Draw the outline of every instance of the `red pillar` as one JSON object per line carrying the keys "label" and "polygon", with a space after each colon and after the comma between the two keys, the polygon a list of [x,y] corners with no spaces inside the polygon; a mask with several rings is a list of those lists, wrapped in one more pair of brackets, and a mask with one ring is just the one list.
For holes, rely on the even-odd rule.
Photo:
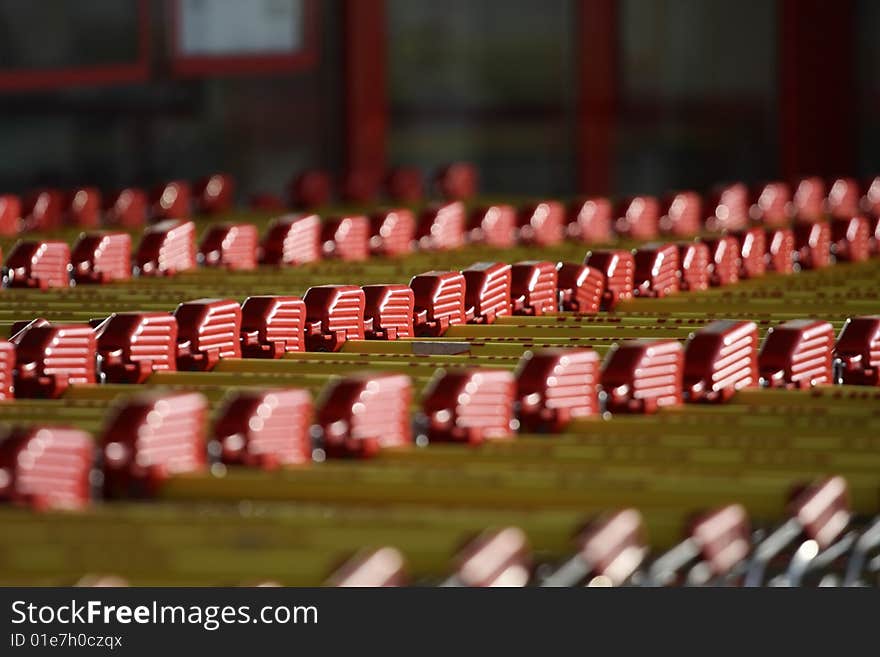
{"label": "red pillar", "polygon": [[386,169],[386,149],[388,118],[387,67],[387,34],[386,5],[384,0],[344,0],[344,58],[345,127],[345,164],[347,169],[381,177]]}
{"label": "red pillar", "polygon": [[612,175],[618,88],[618,53],[619,33],[617,0],[579,0],[577,21],[578,35],[576,45],[579,61],[579,101],[577,113],[577,134],[578,191],[582,193],[604,195],[613,193],[613,182]]}
{"label": "red pillar", "polygon": [[802,175],[817,174],[823,176],[854,174],[856,166],[855,130],[857,99],[855,72],[855,10],[853,0],[779,0],[779,125],[780,167],[782,175],[789,179]]}

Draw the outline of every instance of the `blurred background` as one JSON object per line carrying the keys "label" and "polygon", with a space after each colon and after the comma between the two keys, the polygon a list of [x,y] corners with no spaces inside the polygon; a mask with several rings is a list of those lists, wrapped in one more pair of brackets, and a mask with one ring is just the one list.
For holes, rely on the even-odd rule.
{"label": "blurred background", "polygon": [[352,170],[381,172],[396,164],[430,170],[450,160],[471,160],[481,168],[483,191],[494,194],[655,193],[736,179],[752,182],[810,174],[864,176],[880,172],[880,2],[865,0],[232,0],[0,0],[0,192],[20,192],[36,187],[151,185],[160,181],[226,171],[237,177],[239,194],[279,193],[294,174],[307,168],[325,168],[340,177]]}

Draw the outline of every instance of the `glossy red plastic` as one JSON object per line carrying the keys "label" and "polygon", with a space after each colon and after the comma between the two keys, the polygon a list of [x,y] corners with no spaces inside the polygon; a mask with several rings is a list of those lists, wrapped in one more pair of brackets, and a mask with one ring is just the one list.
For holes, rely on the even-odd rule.
{"label": "glossy red plastic", "polygon": [[556,263],[548,261],[523,261],[515,263],[511,266],[511,286],[510,293],[512,314],[517,315],[527,315],[534,316],[557,312],[558,294],[558,275]]}
{"label": "glossy red plastic", "polygon": [[242,306],[241,334],[241,350],[243,358],[281,358],[285,353],[306,351],[305,336],[306,308],[305,303],[301,298],[293,296],[254,296],[246,299]]}
{"label": "glossy red plastic", "polygon": [[657,198],[652,196],[637,196],[625,201],[617,207],[615,214],[614,229],[618,236],[626,237],[639,240],[646,240],[655,239],[659,234],[660,204]]}
{"label": "glossy red plastic", "polygon": [[486,441],[507,439],[513,437],[511,426],[513,419],[513,407],[516,389],[515,379],[510,371],[497,369],[477,368],[439,371],[427,386],[422,403],[422,408],[426,418],[427,435],[430,442],[460,442],[476,444]]}
{"label": "glossy red plastic", "polygon": [[388,546],[376,549],[364,551],[354,556],[345,563],[328,578],[325,585],[335,587],[398,587],[406,585],[408,581],[406,573],[404,556],[396,549]]}
{"label": "glossy red plastic", "polygon": [[517,221],[516,210],[510,205],[501,204],[475,208],[470,212],[468,222],[468,235],[471,242],[499,248],[509,248],[515,245],[517,241]]}
{"label": "glossy red plastic", "polygon": [[0,340],[0,401],[13,398],[14,394],[14,373],[16,361],[15,348],[14,344],[4,340]]}
{"label": "glossy red plastic", "polygon": [[149,203],[145,192],[137,188],[126,188],[104,198],[105,223],[109,226],[132,229],[141,227],[146,223]]}
{"label": "glossy red plastic", "polygon": [[192,193],[189,182],[181,180],[175,180],[156,187],[151,191],[150,200],[150,217],[152,221],[161,221],[173,219],[185,219],[190,218]]}
{"label": "glossy red plastic", "polygon": [[838,217],[847,218],[859,214],[860,210],[860,194],[858,182],[852,178],[838,178],[833,182],[829,191],[827,199],[828,211],[832,217]]}
{"label": "glossy red plastic", "polygon": [[880,176],[877,176],[871,181],[869,185],[863,201],[864,210],[873,217],[880,217]]}
{"label": "glossy red plastic", "polygon": [[331,218],[323,223],[321,235],[323,257],[334,258],[345,261],[364,261],[370,256],[369,243],[371,230],[368,217],[359,215]]}
{"label": "glossy red plastic", "polygon": [[68,225],[86,228],[96,228],[101,224],[102,200],[100,191],[93,187],[85,187],[74,190],[67,196],[66,221]]}
{"label": "glossy red plastic", "polygon": [[677,340],[635,340],[622,342],[609,353],[602,372],[602,386],[606,396],[606,409],[613,413],[652,413],[664,407],[675,406],[682,404],[682,389],[684,358],[684,350]]}
{"label": "glossy red plastic", "polygon": [[820,220],[824,214],[825,184],[820,177],[809,177],[799,180],[793,198],[793,212],[796,220],[810,222]]}
{"label": "glossy red plastic", "polygon": [[686,402],[723,402],[729,400],[741,388],[759,386],[758,363],[758,330],[756,324],[749,321],[719,320],[709,324],[692,335],[685,350],[683,389]]}
{"label": "glossy red plastic", "polygon": [[80,236],[71,253],[72,277],[76,284],[101,284],[131,279],[131,238],[128,233],[118,232],[116,233],[85,233]]}
{"label": "glossy red plastic", "polygon": [[710,254],[709,249],[705,242],[696,241],[678,245],[680,269],[680,275],[679,288],[683,291],[700,291],[708,289],[710,282],[710,273],[709,268]]}
{"label": "glossy red plastic", "polygon": [[104,382],[143,384],[154,371],[176,371],[177,340],[178,327],[176,318],[171,314],[159,312],[143,312],[113,313],[95,328],[99,368]]}
{"label": "glossy red plastic", "polygon": [[612,310],[618,303],[632,299],[634,287],[635,263],[634,257],[631,252],[623,250],[610,250],[606,251],[591,251],[586,254],[584,264],[601,271],[605,277],[605,288],[603,297],[602,310]]}
{"label": "glossy red plastic", "polygon": [[870,225],[867,219],[861,215],[849,218],[833,218],[830,223],[831,239],[830,248],[831,252],[838,260],[846,262],[858,262],[867,260],[870,256]]}
{"label": "glossy red plastic", "polygon": [[745,228],[749,223],[750,196],[748,188],[744,183],[735,183],[717,188],[710,194],[707,202],[705,228],[710,231],[735,230]]}
{"label": "glossy red plastic", "polygon": [[820,550],[827,548],[839,538],[850,522],[851,514],[848,485],[844,477],[834,476],[806,487],[797,494],[788,505],[788,514],[799,522],[806,536],[817,543]]}
{"label": "glossy red plastic", "polygon": [[90,477],[94,456],[94,444],[92,438],[87,432],[72,428],[51,426],[36,426],[13,429],[0,440],[0,499],[40,509],[82,509],[90,503]]}
{"label": "glossy red plastic", "polygon": [[196,182],[193,189],[195,197],[197,211],[202,214],[214,215],[230,211],[233,207],[235,199],[235,180],[230,174],[217,173],[201,179]]}
{"label": "glossy red plastic", "polygon": [[759,357],[759,371],[763,384],[770,387],[797,388],[808,388],[815,385],[831,384],[833,380],[832,373],[832,354],[835,344],[835,338],[832,325],[825,321],[804,319],[788,321],[772,328],[765,338]]}
{"label": "glossy red plastic", "polygon": [[603,244],[611,242],[614,237],[612,230],[612,206],[609,200],[603,197],[594,197],[582,201],[578,201],[569,206],[569,223],[567,227],[567,232],[570,237],[588,244]]}
{"label": "glossy red plastic", "polygon": [[6,194],[7,195],[0,195],[0,235],[7,236],[12,236],[18,234],[22,225],[21,204],[21,200],[18,196]]}
{"label": "glossy red plastic", "polygon": [[278,265],[298,265],[318,261],[321,257],[321,223],[318,215],[302,215],[292,214],[280,217],[272,221],[264,236],[260,250],[260,260],[261,264]]}
{"label": "glossy red plastic", "polygon": [[783,274],[791,274],[794,270],[794,232],[789,228],[775,229],[766,231],[767,256],[766,257],[767,271]]}
{"label": "glossy red plastic", "polygon": [[328,457],[369,457],[375,455],[380,449],[406,446],[412,443],[412,437],[409,413],[413,395],[412,382],[408,376],[400,374],[365,373],[352,375],[336,380],[328,385],[317,402],[316,422],[322,429],[324,449]]}
{"label": "glossy red plastic", "polygon": [[834,358],[839,364],[838,374],[841,383],[851,385],[867,385],[876,386],[880,385],[880,315],[848,318],[838,338],[834,351]]}
{"label": "glossy red plastic", "polygon": [[369,248],[372,255],[393,257],[407,254],[412,251],[416,227],[415,216],[412,211],[406,208],[396,208],[375,213],[370,217],[370,227]]}
{"label": "glossy red plastic", "polygon": [[420,248],[424,250],[446,250],[457,249],[464,245],[466,221],[465,206],[460,202],[452,202],[446,204],[425,209],[420,215],[416,229],[415,238]]}
{"label": "glossy red plastic", "polygon": [[196,268],[195,224],[191,221],[166,220],[155,224],[145,230],[135,256],[135,267],[141,276],[169,276]]}
{"label": "glossy red plastic", "polygon": [[783,182],[771,182],[762,186],[758,191],[750,212],[751,219],[765,227],[780,227],[785,225],[788,221],[792,202],[790,186]]}
{"label": "glossy red plastic", "polygon": [[69,286],[71,261],[69,248],[66,242],[58,241],[18,241],[6,259],[5,270],[6,286],[44,289]]}
{"label": "glossy red plastic", "polygon": [[557,285],[559,297],[559,309],[564,311],[575,312],[583,314],[594,314],[598,313],[605,295],[606,280],[603,272],[593,267],[572,263],[560,263],[557,267]]}
{"label": "glossy red plastic", "polygon": [[497,262],[483,262],[475,264],[461,272],[465,279],[465,313],[469,323],[494,323],[496,318],[511,315],[511,268],[509,264]]}
{"label": "glossy red plastic", "polygon": [[527,535],[518,527],[507,527],[502,529],[486,531],[468,543],[454,558],[453,576],[456,583],[461,586],[472,587],[519,587],[526,586],[530,578],[531,568],[531,555]]}
{"label": "glossy red plastic", "polygon": [[738,504],[731,504],[702,515],[692,524],[689,534],[700,550],[703,561],[708,567],[712,575],[719,576],[729,572],[746,558],[751,550],[751,529],[747,513],[744,507]]}
{"label": "glossy red plastic", "polygon": [[349,285],[323,285],[309,288],[303,299],[306,306],[306,343],[308,351],[338,351],[346,340],[365,340],[364,322],[365,295],[360,287]]}
{"label": "glossy red plastic", "polygon": [[474,164],[462,162],[446,165],[438,171],[435,177],[435,184],[440,194],[445,198],[451,200],[468,200],[477,194],[479,183],[479,176]]}
{"label": "glossy red plastic", "polygon": [[682,191],[667,198],[664,203],[665,206],[659,221],[660,232],[665,235],[680,237],[690,237],[698,234],[702,228],[702,197],[696,191]]}
{"label": "glossy red plastic", "polygon": [[831,265],[831,227],[829,223],[818,222],[809,224],[804,223],[795,225],[793,230],[794,235],[796,263],[803,269],[820,269]]}
{"label": "glossy red plastic", "polygon": [[213,438],[220,445],[222,462],[228,465],[241,465],[266,469],[309,463],[312,459],[312,449],[310,431],[313,410],[311,397],[307,390],[289,389],[246,391],[239,392],[219,410],[213,426]]}
{"label": "glossy red plastic", "polygon": [[172,476],[203,471],[206,466],[206,429],[208,409],[207,401],[200,393],[180,393],[174,394],[138,396],[124,400],[110,417],[102,433],[101,442],[103,455],[104,493],[107,498],[138,497],[149,497],[157,492],[163,482]]}
{"label": "glossy red plastic", "polygon": [[13,338],[16,346],[15,396],[26,398],[59,398],[71,384],[96,383],[95,361],[96,339],[92,327],[87,324],[62,324],[42,325],[33,323]]}
{"label": "glossy red plastic", "polygon": [[738,283],[740,265],[739,260],[740,246],[738,240],[731,235],[726,235],[706,242],[710,252],[709,270],[710,274],[710,285],[715,286],[724,286]]}
{"label": "glossy red plastic", "polygon": [[739,277],[745,279],[754,278],[762,276],[766,273],[767,265],[767,232],[762,228],[758,226],[731,233],[737,239],[739,247]]}
{"label": "glossy red plastic", "polygon": [[869,248],[872,256],[880,255],[880,215],[872,220],[871,224],[872,228],[870,232],[871,234],[869,241]]}
{"label": "glossy red plastic", "polygon": [[321,170],[308,170],[297,175],[288,187],[288,194],[292,208],[306,210],[323,206],[329,203],[333,194],[333,182],[329,173]]}
{"label": "glossy red plastic", "polygon": [[61,227],[65,211],[65,193],[56,189],[46,189],[27,193],[22,200],[22,231],[48,231],[55,230]]}
{"label": "glossy red plastic", "polygon": [[565,207],[560,201],[547,200],[534,204],[526,205],[517,211],[517,224],[519,231],[519,239],[523,244],[534,245],[539,247],[552,246],[561,243],[564,238],[566,215]]}
{"label": "glossy red plastic", "polygon": [[414,336],[413,322],[414,304],[414,293],[410,287],[400,284],[391,284],[387,285],[370,285],[362,287],[365,299],[364,315],[365,337],[369,339],[389,340],[408,339]]}
{"label": "glossy red plastic", "polygon": [[420,170],[412,167],[396,167],[389,172],[385,181],[385,187],[388,197],[396,202],[403,203],[415,203],[421,201],[424,195],[424,178]]}
{"label": "glossy red plastic", "polygon": [[11,342],[17,345],[21,338],[24,334],[26,329],[28,329],[39,326],[51,326],[50,322],[44,318],[36,318],[31,320],[20,320],[15,322],[11,325],[9,333]]}
{"label": "glossy red plastic", "polygon": [[257,226],[247,223],[238,224],[219,224],[211,226],[202,239],[198,249],[198,259],[204,266],[215,267],[221,267],[233,271],[251,270],[256,267],[259,238]]}
{"label": "glossy red plastic", "polygon": [[644,523],[641,515],[637,509],[625,509],[608,514],[603,515],[590,522],[578,536],[577,541],[580,557],[590,569],[583,583],[589,586],[593,583],[609,586],[620,586],[626,583],[639,567],[647,552]]}
{"label": "glossy red plastic", "polygon": [[516,373],[518,414],[522,430],[530,432],[544,431],[557,432],[572,420],[599,414],[598,388],[600,376],[600,364],[598,355],[591,349],[554,348],[527,352],[520,361]]}
{"label": "glossy red plastic", "polygon": [[633,295],[641,297],[664,297],[679,292],[679,264],[678,249],[676,244],[668,244],[650,244],[634,251],[634,260],[635,266]]}
{"label": "glossy red plastic", "polygon": [[466,322],[465,307],[465,278],[460,272],[431,271],[413,277],[408,285],[414,291],[414,329],[417,336],[423,337],[440,336],[452,325],[462,324]]}
{"label": "glossy red plastic", "polygon": [[178,337],[177,366],[179,370],[190,371],[209,371],[223,358],[240,358],[241,308],[238,303],[230,299],[199,299],[179,304],[174,312],[178,325]]}

